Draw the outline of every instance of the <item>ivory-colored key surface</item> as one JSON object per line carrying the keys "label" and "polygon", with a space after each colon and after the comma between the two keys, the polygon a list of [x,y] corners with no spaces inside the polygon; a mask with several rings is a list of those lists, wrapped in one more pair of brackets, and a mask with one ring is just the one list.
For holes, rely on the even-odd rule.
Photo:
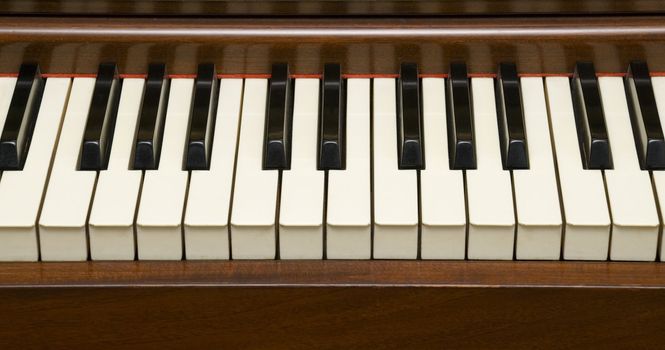
{"label": "ivory-colored key surface", "polygon": [[605,190],[601,170],[587,170],[583,168],[575,122],[569,79],[565,77],[546,77],[546,84],[551,130],[557,163],[559,180],[565,223],[563,250],[563,258],[569,260],[607,260],[610,232],[610,218],[605,194]]}
{"label": "ivory-colored key surface", "polygon": [[97,175],[95,171],[78,171],[78,164],[81,145],[95,82],[95,78],[75,78],[72,85],[49,182],[39,222],[41,258],[44,261],[82,261],[87,259],[88,253],[86,227],[88,213]]}
{"label": "ivory-colored key surface", "polygon": [[421,222],[421,258],[426,259],[464,259],[466,246],[466,216],[463,174],[462,170],[449,170],[446,111],[445,88],[445,80],[440,78],[422,78],[422,90],[423,118],[425,134],[424,143],[426,168],[420,172]]}
{"label": "ivory-colored key surface", "polygon": [[230,210],[239,122],[240,112],[242,101],[243,79],[222,79],[220,83],[217,114],[209,170],[196,170],[191,173],[186,212],[184,222],[186,255],[187,259],[229,259],[229,230],[228,223]]}
{"label": "ivory-colored key surface", "polygon": [[[0,261],[36,261],[39,257],[37,230],[36,225],[43,195],[54,151],[71,82],[70,78],[49,78],[46,83],[28,155],[22,171],[5,171],[0,181]],[[0,78],[0,125],[4,125],[16,80],[15,78]]]}
{"label": "ivory-colored key surface", "polygon": [[188,172],[183,169],[183,161],[188,121],[190,112],[194,79],[172,79],[170,87],[169,99],[165,119],[164,133],[159,166],[157,170],[149,170],[145,172],[136,224],[137,228],[137,239],[138,257],[142,260],[178,260],[183,257],[182,234],[182,222],[188,182]]}
{"label": "ivory-colored key surface", "polygon": [[562,231],[562,220],[550,134],[544,87],[542,78],[533,78],[520,79],[529,159],[529,169],[517,170],[512,170],[517,221],[516,254],[516,259],[543,260],[555,260],[560,259]]}
{"label": "ivory-colored key surface", "polygon": [[342,170],[332,170],[328,172],[326,252],[328,259],[371,259],[371,224],[370,129],[370,79],[348,79],[346,87],[347,91],[346,144],[346,168]]}
{"label": "ivory-colored key surface", "polygon": [[374,190],[374,258],[379,259],[415,259],[418,254],[418,211],[417,170],[402,170],[398,168],[396,112],[396,79],[380,78],[375,78],[373,82],[374,86],[373,107],[373,132],[374,172],[373,176]]}
{"label": "ivory-colored key surface", "polygon": [[[661,125],[665,125],[665,77],[652,77],[652,85],[656,102]],[[659,170],[661,171],[652,171],[651,174],[655,191],[656,198],[658,202],[658,207],[660,211],[660,216],[661,218],[665,217],[665,171]],[[662,238],[663,223],[661,221],[660,234],[660,244],[659,251],[660,261],[665,261],[665,255],[662,253],[665,252],[665,242]]]}
{"label": "ivory-colored key surface", "polygon": [[513,258],[515,223],[510,172],[503,169],[500,151],[493,79],[489,78],[472,78],[471,82],[477,165],[477,170],[466,170],[469,226],[467,255],[469,259],[491,259],[508,260]]}
{"label": "ivory-colored key surface", "polygon": [[143,172],[129,169],[140,107],[145,83],[144,79],[124,79],[119,103],[112,148],[107,169],[100,171],[94,196],[89,221],[90,254],[92,260],[133,260],[135,253],[134,223],[137,203]]}
{"label": "ivory-colored key surface", "polygon": [[612,224],[610,255],[610,260],[631,260],[652,261],[656,259],[659,227],[659,220],[649,173],[640,168],[630,120],[623,80],[621,77],[600,77],[599,82],[608,135],[611,149],[614,168],[605,170],[605,178]]}
{"label": "ivory-colored key surface", "polygon": [[279,172],[275,170],[262,170],[263,141],[266,107],[267,79],[246,79],[245,83],[241,116],[240,136],[238,149],[231,219],[231,254],[234,259],[274,259],[276,255],[276,220],[277,198],[279,187]]}
{"label": "ivory-colored key surface", "polygon": [[317,142],[319,98],[319,87],[320,81],[316,79],[295,79],[291,163],[291,169],[283,171],[282,176],[279,227],[279,246],[281,259],[321,259],[323,255],[323,221],[325,172],[317,169]]}

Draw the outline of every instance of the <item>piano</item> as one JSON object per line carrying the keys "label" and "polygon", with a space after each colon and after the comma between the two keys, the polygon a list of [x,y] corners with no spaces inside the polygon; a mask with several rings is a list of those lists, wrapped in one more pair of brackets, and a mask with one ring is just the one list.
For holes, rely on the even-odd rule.
{"label": "piano", "polygon": [[665,294],[665,3],[658,0],[448,0],[444,1],[164,0],[4,0],[0,10],[0,349],[55,348],[419,348],[659,348],[664,340]]}

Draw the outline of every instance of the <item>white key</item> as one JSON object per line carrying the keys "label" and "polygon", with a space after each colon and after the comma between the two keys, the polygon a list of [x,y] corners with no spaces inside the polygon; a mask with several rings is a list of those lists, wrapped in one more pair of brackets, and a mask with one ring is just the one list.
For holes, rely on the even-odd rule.
{"label": "white key", "polygon": [[656,259],[659,228],[659,220],[649,173],[640,169],[627,103],[623,80],[621,77],[602,77],[598,78],[609,141],[612,153],[613,165],[613,170],[605,170],[605,178],[612,223],[612,234],[610,252],[610,260],[633,260],[652,261]]}
{"label": "white key", "polygon": [[610,218],[605,194],[605,190],[601,170],[587,170],[583,168],[575,122],[569,79],[564,77],[547,77],[546,84],[551,125],[557,164],[565,223],[563,250],[563,257],[567,260],[607,260],[610,232]]}
{"label": "white key", "polygon": [[279,172],[274,170],[262,170],[262,163],[267,87],[267,79],[246,79],[245,83],[241,119],[241,125],[237,159],[231,219],[231,251],[233,259],[274,259],[276,254],[276,216]]}
{"label": "white key", "polygon": [[319,90],[320,81],[316,79],[295,79],[295,86],[293,118],[291,168],[282,172],[282,181],[279,226],[279,246],[281,259],[323,259],[323,221],[325,172],[317,169],[317,161]]}
{"label": "white key", "polygon": [[87,218],[92,195],[94,190],[97,175],[96,171],[77,171],[81,145],[95,82],[95,78],[74,78],[66,110],[52,170],[39,222],[41,255],[42,261],[82,261],[87,259],[88,253],[86,230]]}
{"label": "white key", "polygon": [[89,221],[90,254],[92,260],[133,260],[135,255],[134,232],[134,223],[137,203],[142,177],[142,171],[129,170],[136,130],[138,117],[145,83],[144,79],[124,79],[118,109],[112,147],[107,170],[100,171],[92,205]]}
{"label": "white key", "polygon": [[217,114],[209,170],[201,171],[197,170],[191,172],[190,184],[186,212],[184,221],[185,229],[186,259],[229,259],[229,231],[228,224],[230,209],[239,122],[243,85],[243,79],[222,79],[220,83]]}
{"label": "white key", "polygon": [[466,171],[469,225],[467,255],[469,259],[493,259],[508,260],[513,258],[515,223],[511,180],[509,171],[504,170],[501,161],[493,78],[472,78],[471,84],[473,105],[477,169]]}
{"label": "white key", "polygon": [[[652,86],[653,88],[661,125],[665,125],[665,77],[652,77]],[[661,218],[665,218],[665,171],[652,171],[651,174],[653,181],[656,197]],[[659,249],[660,253],[660,261],[665,261],[665,241],[661,236]],[[661,233],[662,231],[662,225],[661,227]]]}
{"label": "white key", "polygon": [[512,170],[517,221],[516,259],[555,260],[560,259],[562,231],[562,222],[555,168],[551,144],[547,109],[542,78],[521,78],[521,87],[525,127],[528,143],[529,169],[519,170]]}
{"label": "white key", "polygon": [[374,79],[374,94],[373,98],[374,108],[373,124],[374,138],[374,179],[374,259],[416,259],[418,254],[418,211],[417,170],[398,170],[396,111],[396,79]]}
{"label": "white key", "polygon": [[346,87],[347,91],[346,144],[346,168],[342,170],[332,170],[328,172],[327,223],[326,239],[328,259],[371,259],[371,192],[370,163],[370,79],[348,79]]}
{"label": "white key", "polygon": [[138,256],[140,260],[179,260],[183,257],[182,236],[182,219],[188,181],[188,171],[183,170],[184,151],[187,133],[192,96],[194,79],[172,79],[170,88],[159,167],[157,170],[149,170],[145,172],[136,224],[137,228],[137,238]]}
{"label": "white key", "polygon": [[[55,147],[71,82],[69,78],[49,78],[46,83],[30,147],[23,170],[19,171],[5,171],[0,182],[0,261],[37,261],[39,256],[36,225]],[[0,78],[0,126],[4,124],[16,79],[12,78]]]}
{"label": "white key", "polygon": [[423,121],[425,133],[425,160],[426,168],[420,172],[421,219],[421,258],[426,259],[464,259],[466,246],[466,212],[465,205],[463,172],[458,170],[450,170],[449,166],[447,146],[448,145],[447,134],[445,90],[445,80],[438,78],[422,78]]}

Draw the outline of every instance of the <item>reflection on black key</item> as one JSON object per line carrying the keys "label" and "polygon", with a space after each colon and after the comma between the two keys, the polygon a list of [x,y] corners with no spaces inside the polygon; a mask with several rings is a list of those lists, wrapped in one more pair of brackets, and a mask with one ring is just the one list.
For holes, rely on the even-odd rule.
{"label": "reflection on black key", "polygon": [[290,169],[290,162],[291,125],[293,110],[293,96],[292,85],[289,76],[288,64],[281,63],[272,65],[272,75],[269,84],[269,88],[267,104],[264,150],[264,169]]}
{"label": "reflection on black key", "polygon": [[650,74],[646,63],[641,61],[635,61],[630,63],[625,81],[625,87],[628,98],[628,102],[630,111],[630,115],[641,167],[647,170],[665,169],[665,141],[659,115],[651,82]]}
{"label": "reflection on black key", "polygon": [[612,165],[611,154],[597,78],[593,64],[586,62],[576,63],[574,75],[571,82],[572,86],[572,92],[575,108],[575,116],[583,159],[586,169],[611,169]]}
{"label": "reflection on black key", "polygon": [[22,169],[28,152],[35,126],[38,112],[43,93],[44,83],[37,64],[25,64],[21,65],[5,123],[0,139],[0,170],[18,170]]}
{"label": "reflection on black key", "polygon": [[169,82],[166,76],[166,68],[164,64],[151,64],[148,69],[148,73],[140,112],[135,149],[133,168],[139,170],[157,169],[158,165],[163,133],[164,119],[166,111],[166,105],[169,87]]}
{"label": "reflection on black key", "polygon": [[447,101],[447,119],[450,168],[459,170],[470,169],[476,169],[476,163],[473,125],[471,111],[472,111],[466,65],[462,63],[451,63],[446,95]]}
{"label": "reflection on black key", "polygon": [[400,76],[397,88],[397,115],[398,149],[399,169],[423,169],[423,144],[421,126],[420,95],[418,71],[417,65],[412,63],[402,63],[400,70]]}
{"label": "reflection on black key", "polygon": [[215,118],[214,117],[217,103],[216,99],[217,81],[214,64],[200,64],[198,68],[198,72],[195,84],[195,88],[190,120],[190,125],[186,159],[186,170],[204,170],[209,169],[209,165]]}
{"label": "reflection on black key", "polygon": [[496,93],[498,125],[501,147],[501,153],[504,169],[510,170],[515,169],[528,169],[529,165],[528,159],[527,146],[521,97],[520,85],[515,64],[511,63],[500,63],[496,83]]}
{"label": "reflection on black key", "polygon": [[101,170],[106,169],[112,144],[112,139],[117,113],[120,91],[120,84],[115,63],[102,63],[99,67],[98,73],[94,88],[84,135],[81,156],[80,170]]}
{"label": "reflection on black key", "polygon": [[319,123],[319,159],[318,168],[321,170],[344,169],[345,137],[345,126],[346,112],[345,103],[346,96],[344,83],[341,73],[341,68],[339,64],[325,64],[321,90],[321,97]]}

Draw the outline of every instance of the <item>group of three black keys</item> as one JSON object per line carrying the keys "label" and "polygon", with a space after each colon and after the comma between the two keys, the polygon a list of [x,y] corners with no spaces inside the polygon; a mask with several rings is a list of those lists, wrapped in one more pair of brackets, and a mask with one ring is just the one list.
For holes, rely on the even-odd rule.
{"label": "group of three black keys", "polygon": [[[0,170],[21,170],[28,152],[45,81],[37,64],[23,64],[20,69],[5,123],[0,136]],[[575,67],[571,85],[581,156],[586,169],[612,169],[612,159],[596,73],[592,63],[578,62]],[[102,63],[99,67],[81,147],[79,170],[97,170],[106,169],[111,147],[122,82],[114,63]],[[649,71],[645,62],[635,61],[630,63],[626,77],[626,89],[635,92],[628,95],[636,145],[643,170],[665,169],[665,142],[656,104]],[[264,169],[289,170],[294,84],[287,64],[273,64],[266,106],[263,165]],[[518,73],[514,63],[501,63],[496,78],[496,95],[499,137],[504,169],[529,169],[529,159]],[[321,84],[319,124],[318,165],[319,170],[345,169],[345,81],[339,64],[325,64]],[[403,169],[425,169],[420,79],[416,63],[402,63],[396,87],[397,107],[397,136],[398,168]],[[448,145],[450,169],[476,169],[472,99],[466,65],[462,63],[451,63],[447,83],[447,108]],[[150,64],[136,134],[133,158],[128,167],[139,170],[157,169],[158,165],[169,85],[165,64]],[[218,81],[214,64],[199,64],[195,83],[183,169],[208,170],[214,128]]]}

